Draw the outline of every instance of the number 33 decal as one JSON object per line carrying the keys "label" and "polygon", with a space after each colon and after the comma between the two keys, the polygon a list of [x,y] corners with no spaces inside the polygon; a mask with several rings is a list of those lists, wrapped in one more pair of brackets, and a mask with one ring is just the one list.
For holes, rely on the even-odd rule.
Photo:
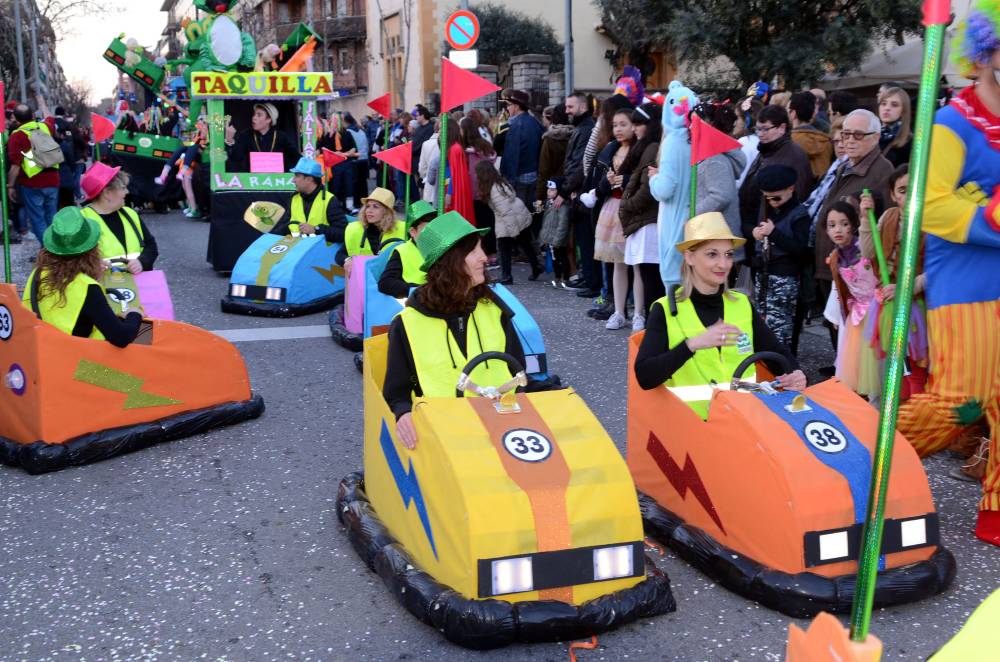
{"label": "number 33 decal", "polygon": [[533,430],[527,429],[515,429],[505,433],[502,440],[505,449],[517,459],[528,462],[538,462],[546,460],[551,454],[552,444],[545,436]]}
{"label": "number 33 decal", "polygon": [[847,445],[847,440],[844,434],[839,430],[830,424],[820,421],[810,421],[804,428],[804,433],[808,442],[815,449],[825,453],[837,453],[846,449]]}

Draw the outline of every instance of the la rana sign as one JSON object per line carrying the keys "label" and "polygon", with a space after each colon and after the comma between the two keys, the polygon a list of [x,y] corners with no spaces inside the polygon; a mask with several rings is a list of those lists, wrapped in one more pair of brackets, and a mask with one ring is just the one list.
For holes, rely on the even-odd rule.
{"label": "la rana sign", "polygon": [[334,96],[332,88],[332,74],[328,72],[194,72],[192,76],[192,97],[197,98],[219,99],[224,98],[318,98]]}

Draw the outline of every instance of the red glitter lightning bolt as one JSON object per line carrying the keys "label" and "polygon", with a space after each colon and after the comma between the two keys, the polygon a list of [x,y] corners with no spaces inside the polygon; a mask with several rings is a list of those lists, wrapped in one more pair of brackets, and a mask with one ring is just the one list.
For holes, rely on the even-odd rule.
{"label": "red glitter lightning bolt", "polygon": [[664,475],[683,500],[689,490],[706,511],[722,532],[725,533],[725,529],[711,499],[689,454],[686,455],[683,470],[676,462],[652,431],[647,442],[647,450]]}

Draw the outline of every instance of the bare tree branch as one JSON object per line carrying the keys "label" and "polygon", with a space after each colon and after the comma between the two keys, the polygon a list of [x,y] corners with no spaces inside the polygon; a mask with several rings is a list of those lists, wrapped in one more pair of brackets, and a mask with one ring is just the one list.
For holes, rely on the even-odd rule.
{"label": "bare tree branch", "polygon": [[38,0],[37,5],[43,18],[48,20],[56,36],[57,41],[68,35],[75,34],[73,23],[80,18],[96,14],[108,14],[122,10],[121,4],[116,0]]}

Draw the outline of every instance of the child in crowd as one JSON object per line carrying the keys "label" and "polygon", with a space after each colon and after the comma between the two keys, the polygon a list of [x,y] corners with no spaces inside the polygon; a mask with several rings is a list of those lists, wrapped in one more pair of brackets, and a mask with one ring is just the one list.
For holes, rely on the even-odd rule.
{"label": "child in crowd", "polygon": [[534,249],[530,232],[531,214],[517,195],[515,190],[507,180],[503,178],[491,160],[480,160],[476,166],[476,177],[480,199],[488,203],[495,216],[495,226],[501,271],[500,284],[511,285],[513,281],[511,268],[514,246],[520,246],[531,266],[532,273],[528,280],[536,280],[543,272]]}
{"label": "child in crowd", "polygon": [[552,286],[558,289],[567,289],[566,282],[570,276],[567,256],[568,252],[567,248],[569,235],[569,209],[568,205],[555,206],[554,201],[558,194],[558,187],[561,182],[561,177],[547,181],[547,200],[544,207],[544,214],[539,239],[541,244],[547,246],[552,256],[553,264],[553,275]]}
{"label": "child in crowd", "polygon": [[811,220],[807,209],[799,200],[796,193],[797,172],[794,168],[784,165],[768,165],[758,172],[758,181],[765,203],[765,219],[751,231],[757,247],[754,254],[755,280],[755,299],[760,313],[779,341],[787,347],[791,346],[801,279],[808,253],[808,239]]}
{"label": "child in crowd", "polygon": [[875,400],[880,396],[881,378],[878,362],[874,349],[864,336],[865,325],[876,295],[879,282],[871,261],[862,255],[859,243],[860,222],[857,210],[850,202],[839,200],[829,208],[824,224],[828,235],[836,246],[827,259],[835,282],[824,314],[828,320],[839,328],[838,346],[836,362],[836,377],[855,392]]}
{"label": "child in crowd", "polygon": [[629,177],[622,167],[635,141],[635,131],[631,118],[632,108],[625,108],[615,111],[612,122],[612,133],[614,140],[607,144],[598,156],[592,176],[596,186],[600,207],[595,233],[594,260],[613,265],[612,285],[613,289],[614,311],[604,326],[610,331],[627,327],[626,307],[629,290],[629,267],[625,262],[625,237],[619,213],[621,199]]}
{"label": "child in crowd", "polygon": [[[908,164],[902,164],[893,172],[888,181],[890,198],[896,206],[887,208],[877,223],[878,237],[888,269],[888,285],[880,285],[876,293],[876,304],[873,311],[869,335],[879,358],[883,360],[888,350],[894,309],[892,304],[898,272],[898,267],[908,185]],[[913,292],[914,296],[910,321],[910,334],[907,351],[908,369],[903,381],[901,392],[901,400],[923,391],[927,376],[928,356],[928,344],[926,322],[926,305],[923,294],[927,278],[923,271],[923,241],[921,241]],[[875,239],[869,223],[862,221],[860,232],[860,243],[862,255],[873,263],[876,275],[882,278],[876,256]],[[860,200],[861,215],[866,216],[869,210],[875,208],[875,201],[871,195],[863,194]]]}
{"label": "child in crowd", "polygon": [[186,197],[187,207],[183,212],[188,218],[200,218],[202,213],[198,210],[192,182],[193,168],[195,163],[200,162],[202,152],[208,141],[208,126],[203,116],[198,121],[190,136],[189,144],[182,144],[164,165],[160,175],[153,179],[157,185],[164,186],[171,170],[175,165],[177,169],[176,179],[181,182]]}

